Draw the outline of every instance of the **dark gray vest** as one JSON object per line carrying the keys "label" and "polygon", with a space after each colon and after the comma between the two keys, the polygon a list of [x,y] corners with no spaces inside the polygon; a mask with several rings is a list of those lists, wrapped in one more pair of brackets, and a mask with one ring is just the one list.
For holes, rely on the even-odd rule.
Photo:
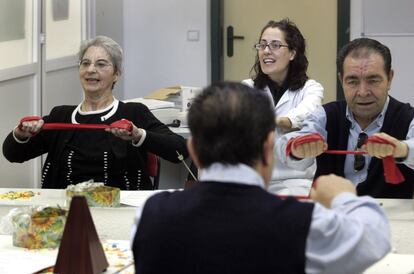
{"label": "dark gray vest", "polygon": [[[403,183],[396,185],[390,184],[385,182],[382,160],[372,157],[368,170],[368,175],[366,180],[357,186],[358,195],[369,195],[378,198],[412,198],[414,189],[414,171],[403,164],[397,164],[398,167],[406,179]],[[326,129],[328,133],[328,145],[329,149],[338,150],[347,150],[350,124],[346,117],[346,102],[344,101],[330,103],[323,105],[326,113],[327,120]],[[414,109],[408,104],[404,104],[391,97],[389,104],[381,131],[390,135],[400,140],[405,140],[411,122],[414,116]],[[317,159],[317,169],[315,178],[321,175],[333,173],[344,177],[345,155],[321,154]]]}
{"label": "dark gray vest", "polygon": [[305,253],[306,241],[312,216],[313,203],[302,203],[292,199],[282,200],[258,187],[238,184],[229,184],[213,182],[202,182],[183,192],[169,193],[162,193],[154,196],[148,200],[144,208],[138,231],[133,243],[133,250],[136,267],[136,273],[163,273],[176,274],[190,273],[194,274],[233,273],[253,274],[260,273],[304,273],[305,265]]}

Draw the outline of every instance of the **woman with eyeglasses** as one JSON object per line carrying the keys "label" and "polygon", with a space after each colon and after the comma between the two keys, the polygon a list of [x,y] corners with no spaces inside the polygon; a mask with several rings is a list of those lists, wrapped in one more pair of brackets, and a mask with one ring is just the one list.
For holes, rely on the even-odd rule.
{"label": "woman with eyeglasses", "polygon": [[[260,34],[259,42],[253,46],[257,51],[255,63],[252,68],[254,72],[253,78],[242,81],[246,84],[267,92],[275,108],[277,130],[277,138],[281,138],[284,133],[300,128],[304,119],[319,106],[322,104],[324,90],[321,84],[309,78],[307,74],[308,62],[305,49],[305,40],[300,31],[294,23],[288,19],[284,19],[280,21],[269,21],[263,28]],[[301,195],[305,195],[309,192],[316,167],[314,165],[304,171],[300,171],[289,168],[284,164],[275,160],[272,178],[269,187],[269,191],[282,194]]]}
{"label": "woman with eyeglasses", "polygon": [[[185,139],[171,131],[154,116],[145,105],[138,103],[124,103],[114,98],[113,89],[121,74],[123,54],[121,47],[113,40],[104,35],[82,42],[79,53],[79,75],[84,94],[82,102],[76,106],[60,106],[53,108],[49,115],[42,117],[27,117],[8,135],[3,145],[3,154],[10,162],[23,162],[47,153],[47,157],[42,170],[42,188],[64,188],[68,185],[86,181],[92,179],[96,182],[102,182],[106,185],[120,188],[124,190],[152,189],[153,186],[146,169],[148,151],[169,161],[179,163],[177,152],[187,157],[187,153]],[[46,130],[53,123],[62,123],[76,128],[69,130]],[[106,129],[75,129],[87,125],[98,128],[107,127]]]}

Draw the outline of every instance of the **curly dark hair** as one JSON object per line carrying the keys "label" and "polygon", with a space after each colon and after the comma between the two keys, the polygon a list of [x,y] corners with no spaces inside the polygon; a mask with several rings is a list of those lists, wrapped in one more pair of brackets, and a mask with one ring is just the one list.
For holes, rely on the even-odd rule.
{"label": "curly dark hair", "polygon": [[[297,90],[303,87],[308,79],[307,73],[308,64],[308,60],[306,56],[306,43],[303,36],[295,24],[287,18],[280,21],[269,21],[263,28],[260,34],[259,40],[260,40],[265,30],[269,28],[278,28],[284,33],[286,41],[290,50],[295,50],[296,54],[294,59],[290,63],[287,77],[285,81],[287,83],[287,87],[292,91]],[[265,88],[271,80],[268,75],[267,75],[262,71],[258,54],[256,54],[255,63],[251,70],[255,72],[253,79],[255,87],[261,89]]]}

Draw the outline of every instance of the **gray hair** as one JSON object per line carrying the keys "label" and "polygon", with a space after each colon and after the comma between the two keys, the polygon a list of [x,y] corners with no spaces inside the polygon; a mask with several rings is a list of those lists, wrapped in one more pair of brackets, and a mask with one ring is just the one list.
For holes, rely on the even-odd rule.
{"label": "gray hair", "polygon": [[109,55],[114,66],[114,70],[120,74],[122,73],[123,50],[119,44],[112,39],[106,36],[97,36],[91,39],[82,41],[78,54],[79,61],[81,61],[84,55],[88,48],[92,46],[104,48]]}

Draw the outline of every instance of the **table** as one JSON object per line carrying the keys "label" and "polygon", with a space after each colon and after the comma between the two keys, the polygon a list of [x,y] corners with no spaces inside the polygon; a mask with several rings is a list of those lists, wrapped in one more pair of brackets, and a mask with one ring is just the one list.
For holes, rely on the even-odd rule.
{"label": "table", "polygon": [[389,220],[391,231],[392,252],[400,254],[414,254],[414,200],[410,199],[377,199],[377,200],[383,208]]}
{"label": "table", "polygon": [[[147,198],[159,191],[121,191],[121,207],[115,208],[105,208],[91,207],[90,210],[98,235],[104,247],[115,243],[121,246],[124,251],[130,256],[122,262],[123,266],[133,261],[129,242],[131,229],[137,207],[141,206]],[[0,235],[0,273],[32,273],[49,265],[53,265],[56,260],[58,249],[29,250],[24,248],[14,247],[12,244],[12,236],[8,235]],[[0,188],[0,193],[4,193],[10,191],[34,191],[36,195],[27,200],[10,200],[0,199],[0,219],[8,214],[11,208],[33,206],[55,206],[68,207],[65,190],[49,189],[18,189]],[[106,274],[117,273],[123,267],[119,264],[119,260],[113,254],[106,252],[108,262],[114,264],[107,269]],[[133,265],[119,273],[133,273]],[[20,263],[25,260],[25,264]]]}
{"label": "table", "polygon": [[[413,273],[414,269],[414,201],[410,199],[376,199],[383,208],[390,222],[392,238],[392,252],[379,262],[368,269],[364,274],[399,273]],[[121,200],[122,206],[118,208],[91,208],[91,214],[100,239],[106,241],[113,239],[128,241],[130,237],[130,231],[133,224],[136,208],[142,206],[146,199],[158,191],[121,191]],[[16,191],[31,190],[40,194],[27,201],[21,200],[0,200],[0,217],[5,216],[11,208],[33,205],[37,206],[44,205],[57,205],[66,206],[65,190],[45,189],[16,189],[0,188],[0,194],[11,190]],[[6,250],[15,252],[25,250],[17,248],[11,246],[11,236],[0,236],[0,252]]]}
{"label": "table", "polygon": [[[142,205],[148,197],[159,191],[121,191],[121,207],[115,208],[107,208],[91,207],[90,210],[98,235],[102,239],[106,239],[129,240],[131,228],[133,224],[136,208]],[[46,206],[44,205],[54,206],[58,205],[62,207],[67,207],[67,203],[65,194],[65,190],[51,189],[18,189],[0,188],[0,193],[4,193],[10,191],[23,191],[30,190],[39,194],[33,197],[29,200],[8,200],[0,199],[0,218],[7,215],[11,208],[33,206]]]}
{"label": "table", "polygon": [[390,253],[384,258],[380,261],[373,265],[365,271],[364,270],[364,274],[412,274],[414,270],[414,254],[400,254]]}
{"label": "table", "polygon": [[[6,235],[0,235],[0,273],[5,274],[22,274],[33,273],[54,265],[58,254],[58,249],[49,249],[31,250],[24,248],[16,247],[12,245],[12,236]],[[109,265],[108,269],[102,274],[113,274],[115,273],[130,274],[134,273],[133,258],[130,246],[129,241],[107,240],[102,241],[102,242]]]}

